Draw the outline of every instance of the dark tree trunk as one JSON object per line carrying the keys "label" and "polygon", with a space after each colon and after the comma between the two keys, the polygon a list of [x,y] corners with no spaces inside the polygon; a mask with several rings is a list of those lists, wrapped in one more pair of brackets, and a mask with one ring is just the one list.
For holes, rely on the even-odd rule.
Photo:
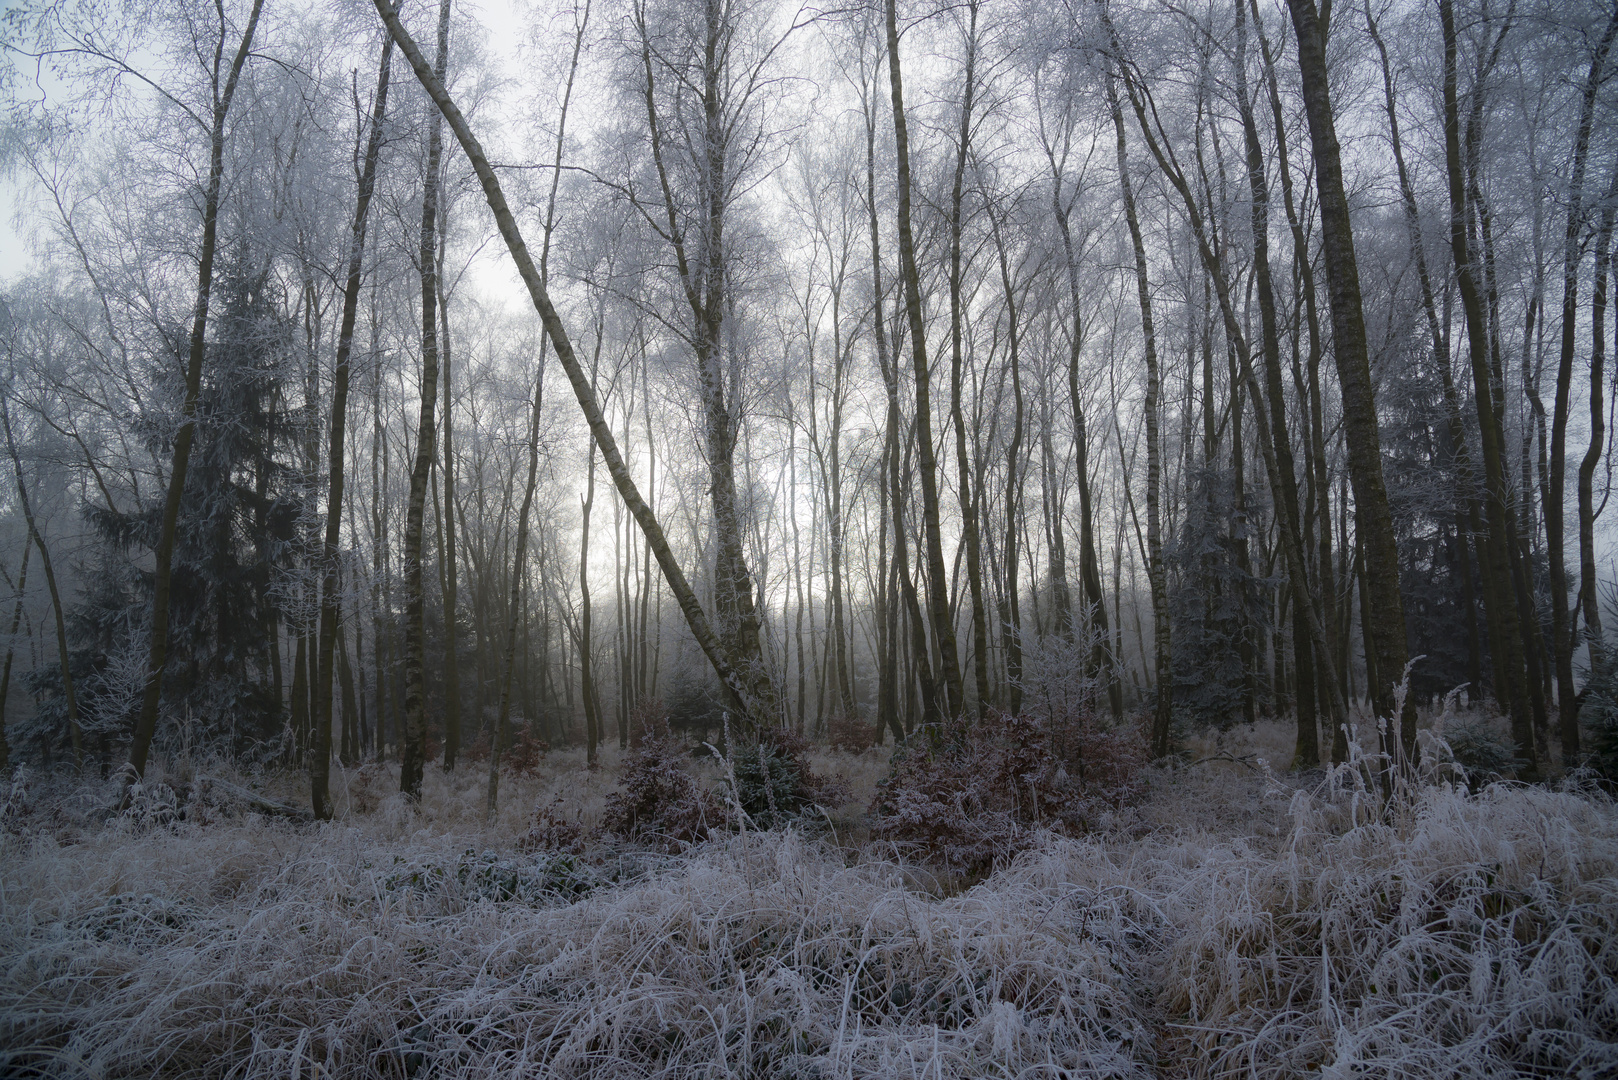
{"label": "dark tree trunk", "polygon": [[322,579],[314,689],[316,738],[311,759],[311,798],[314,816],[323,821],[331,816],[328,792],[331,746],[334,647],[340,632],[339,550],[341,518],[345,481],[347,404],[351,369],[350,363],[361,285],[368,216],[384,134],[393,42],[387,38],[383,46],[350,237],[349,256],[335,360],[329,438],[328,498],[321,560]]}
{"label": "dark tree trunk", "polygon": [[900,261],[916,386],[915,424],[922,499],[923,531],[926,550],[928,609],[938,653],[949,718],[961,716],[964,696],[942,546],[936,457],[932,431],[929,360],[927,354],[920,285],[911,220],[911,173],[907,124],[903,96],[895,0],[886,0],[886,30],[897,165],[898,217]]}
{"label": "dark tree trunk", "polygon": [[[401,757],[401,791],[414,801],[420,798],[426,748],[425,640],[422,550],[424,515],[429,477],[436,453],[436,418],[439,375],[437,304],[438,239],[436,230],[442,151],[442,121],[436,112],[429,119],[418,258],[421,284],[421,337],[422,359],[416,451],[411,477],[404,540],[404,733]],[[441,0],[434,77],[442,84],[447,64],[449,0]]]}
{"label": "dark tree trunk", "polygon": [[1572,659],[1576,631],[1570,624],[1568,605],[1569,581],[1566,567],[1565,518],[1566,447],[1576,331],[1578,269],[1583,253],[1578,240],[1583,226],[1583,191],[1597,90],[1603,81],[1606,60],[1618,30],[1618,9],[1614,11],[1595,50],[1583,90],[1579,122],[1576,128],[1564,245],[1561,337],[1549,454],[1549,486],[1544,492],[1547,546],[1550,562],[1554,663],[1557,683],[1563,762],[1571,767],[1578,760],[1580,739],[1577,698],[1574,687]]}
{"label": "dark tree trunk", "polygon": [[1151,756],[1162,759],[1169,754],[1173,699],[1171,620],[1168,607],[1167,576],[1163,556],[1161,517],[1161,459],[1158,410],[1161,393],[1161,381],[1145,251],[1128,163],[1125,124],[1111,69],[1106,76],[1108,102],[1114,124],[1119,181],[1132,248],[1146,367],[1146,380],[1144,410],[1147,447],[1147,557],[1154,625],[1155,696],[1150,734]]}
{"label": "dark tree trunk", "polygon": [[1483,549],[1483,577],[1486,610],[1498,684],[1496,694],[1508,708],[1517,755],[1527,764],[1522,772],[1526,779],[1538,777],[1538,763],[1525,683],[1523,629],[1512,613],[1514,585],[1510,516],[1504,471],[1502,439],[1483,303],[1474,273],[1467,226],[1468,208],[1461,153],[1456,78],[1456,40],[1452,0],[1438,0],[1444,39],[1444,130],[1449,201],[1451,247],[1466,322],[1485,471],[1485,495],[1488,530]]}
{"label": "dark tree trunk", "polygon": [[[1268,252],[1268,208],[1270,200],[1264,161],[1247,80],[1246,0],[1236,0],[1237,52],[1235,63],[1238,103],[1242,121],[1249,184],[1254,267],[1260,311],[1261,341],[1271,431],[1281,484],[1280,497],[1287,502],[1286,511],[1293,521],[1302,518],[1284,397],[1279,329]],[[1307,623],[1311,594],[1307,580],[1289,581],[1294,620],[1293,635],[1297,684],[1295,766],[1308,769],[1319,765],[1318,726],[1315,712],[1314,661]],[[1255,408],[1262,408],[1265,403],[1255,401]]]}
{"label": "dark tree trunk", "polygon": [[[1356,534],[1365,557],[1378,681],[1371,685],[1371,702],[1376,715],[1390,718],[1395,704],[1394,689],[1404,674],[1407,658],[1406,630],[1399,579],[1399,565],[1391,512],[1382,473],[1380,442],[1350,217],[1328,83],[1324,28],[1319,22],[1314,0],[1287,0],[1297,34],[1304,101],[1314,152],[1335,357],[1339,376],[1349,473],[1356,504]],[[1413,760],[1416,749],[1415,699],[1407,694],[1399,725],[1399,738],[1405,758]]]}

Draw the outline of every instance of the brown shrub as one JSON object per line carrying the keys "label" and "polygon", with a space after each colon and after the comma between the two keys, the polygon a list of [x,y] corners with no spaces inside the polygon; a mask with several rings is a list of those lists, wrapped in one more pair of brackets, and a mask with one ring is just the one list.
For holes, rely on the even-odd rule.
{"label": "brown shrub", "polygon": [[995,712],[975,724],[962,723],[918,732],[895,757],[891,773],[881,786],[871,808],[873,838],[911,846],[927,858],[957,872],[977,875],[1033,844],[1042,829],[1073,836],[1088,831],[1098,814],[1129,802],[1140,793],[1138,770],[1146,761],[1144,743],[1132,728],[1105,728],[1088,712],[1049,718]]}
{"label": "brown shrub", "polygon": [[576,856],[586,853],[592,834],[583,824],[576,809],[572,818],[567,817],[563,797],[558,795],[549,804],[536,807],[528,832],[516,842],[518,850],[525,853],[546,852],[559,852]]}
{"label": "brown shrub", "polygon": [[531,725],[525,723],[518,728],[514,738],[504,750],[501,757],[501,766],[506,771],[517,776],[532,776],[537,774],[544,757],[550,748],[548,743],[534,735]]}
{"label": "brown shrub", "polygon": [[673,854],[707,838],[711,831],[728,828],[730,814],[721,801],[686,770],[689,753],[669,732],[667,713],[653,704],[638,709],[634,741],[622,759],[620,788],[609,795],[602,830],[624,839],[648,842]]}
{"label": "brown shrub", "polygon": [[859,754],[875,745],[877,732],[873,725],[856,717],[837,715],[831,718],[828,725],[829,743],[833,748],[854,754]]}

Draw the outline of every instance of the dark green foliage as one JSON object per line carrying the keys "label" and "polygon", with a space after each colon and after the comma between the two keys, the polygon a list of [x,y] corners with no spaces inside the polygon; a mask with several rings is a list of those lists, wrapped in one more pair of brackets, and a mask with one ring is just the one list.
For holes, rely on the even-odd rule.
{"label": "dark green foliage", "polygon": [[1261,597],[1266,582],[1241,567],[1235,551],[1249,520],[1261,519],[1249,490],[1247,516],[1236,513],[1230,474],[1206,468],[1193,474],[1182,529],[1163,551],[1170,578],[1169,601],[1173,630],[1174,717],[1181,728],[1226,727],[1242,719],[1243,698],[1250,675],[1244,671],[1241,642],[1258,643],[1270,631]]}
{"label": "dark green foliage", "polygon": [[736,800],[755,826],[766,829],[777,827],[813,808],[834,806],[847,796],[841,785],[815,775],[806,758],[810,745],[807,740],[788,729],[778,728],[765,733],[757,743],[736,748],[729,759],[736,786]]}
{"label": "dark green foliage", "polygon": [[1455,762],[1465,768],[1468,783],[1474,790],[1493,780],[1511,775],[1524,764],[1514,753],[1515,748],[1508,734],[1499,729],[1485,716],[1471,714],[1454,718],[1444,724],[1442,736],[1449,748]]}
{"label": "dark green foliage", "polygon": [[[215,291],[220,299],[199,402],[197,435],[188,470],[173,561],[164,703],[172,722],[159,728],[160,743],[218,747],[234,754],[263,757],[280,751],[281,691],[273,682],[269,643],[281,616],[277,569],[291,564],[306,496],[301,475],[288,464],[302,420],[287,409],[283,392],[294,362],[292,328],[279,312],[264,280],[250,280],[238,259],[224,269]],[[126,739],[138,707],[151,605],[149,553],[157,541],[162,504],[154,500],[140,514],[98,504],[87,505],[84,516],[103,544],[70,615],[72,662],[86,734]],[[41,670],[30,687],[40,694],[39,723],[62,739],[65,715],[59,679]],[[177,418],[166,415],[137,418],[136,425],[160,459]],[[152,378],[178,399],[178,364],[157,366]]]}

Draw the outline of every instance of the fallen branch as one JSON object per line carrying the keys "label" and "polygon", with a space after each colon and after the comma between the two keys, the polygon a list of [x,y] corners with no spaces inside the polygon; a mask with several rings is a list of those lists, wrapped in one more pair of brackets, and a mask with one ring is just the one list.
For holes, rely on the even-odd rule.
{"label": "fallen branch", "polygon": [[224,780],[199,775],[194,782],[191,802],[208,793],[242,804],[255,811],[268,816],[282,817],[302,822],[313,821],[313,815],[310,809],[275,800]]}

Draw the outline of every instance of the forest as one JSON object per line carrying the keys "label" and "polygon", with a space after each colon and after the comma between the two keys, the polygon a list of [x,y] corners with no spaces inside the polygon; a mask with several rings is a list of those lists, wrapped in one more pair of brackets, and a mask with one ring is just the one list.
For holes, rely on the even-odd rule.
{"label": "forest", "polygon": [[1613,1076],[1618,1064],[1618,642],[1618,608],[1608,331],[1618,340],[1618,6],[1607,0],[855,0],[843,5],[750,0],[19,0],[0,13],[0,349],[0,635],[0,1074],[24,1076]]}

